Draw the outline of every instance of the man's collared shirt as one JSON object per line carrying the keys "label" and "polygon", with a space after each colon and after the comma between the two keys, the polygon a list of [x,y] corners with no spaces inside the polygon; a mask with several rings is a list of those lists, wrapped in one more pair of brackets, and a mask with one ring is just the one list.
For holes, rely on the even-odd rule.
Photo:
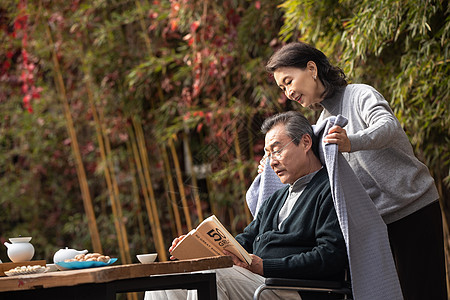
{"label": "man's collared shirt", "polygon": [[278,220],[278,229],[280,229],[283,222],[289,215],[291,211],[297,200],[304,190],[308,184],[314,176],[320,169],[316,171],[299,178],[294,183],[289,186],[289,192],[288,196],[279,213]]}

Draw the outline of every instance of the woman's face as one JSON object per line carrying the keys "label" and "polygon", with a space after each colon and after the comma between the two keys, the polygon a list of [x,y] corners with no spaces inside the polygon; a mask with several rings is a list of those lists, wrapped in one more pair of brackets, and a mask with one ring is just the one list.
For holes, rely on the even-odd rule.
{"label": "woman's face", "polygon": [[277,84],[289,99],[298,102],[304,107],[309,107],[314,104],[321,102],[323,100],[322,95],[325,89],[322,83],[317,76],[317,68],[314,62],[310,61],[304,70],[296,67],[279,67],[274,73],[274,77]]}

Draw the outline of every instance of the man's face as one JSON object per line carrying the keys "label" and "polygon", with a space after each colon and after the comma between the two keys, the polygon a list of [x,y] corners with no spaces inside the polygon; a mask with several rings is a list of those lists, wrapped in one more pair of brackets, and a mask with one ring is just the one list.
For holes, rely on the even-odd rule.
{"label": "man's face", "polygon": [[267,133],[265,137],[265,149],[269,154],[281,150],[279,159],[275,159],[275,155],[272,155],[270,165],[280,179],[282,183],[286,183],[293,184],[297,179],[310,173],[311,169],[311,162],[307,154],[311,146],[311,140],[309,136],[305,134],[301,139],[299,144],[295,145],[291,138],[287,135],[284,124],[278,124],[269,131]]}

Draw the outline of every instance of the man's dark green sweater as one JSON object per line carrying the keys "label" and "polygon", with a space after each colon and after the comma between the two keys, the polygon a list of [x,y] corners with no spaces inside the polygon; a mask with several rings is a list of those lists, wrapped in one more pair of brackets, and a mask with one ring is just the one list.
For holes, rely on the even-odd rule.
{"label": "man's dark green sweater", "polygon": [[245,228],[243,233],[236,236],[237,241],[249,252],[263,258],[264,277],[300,278],[305,279],[336,279],[340,277],[347,263],[347,256],[345,244],[337,218],[330,189],[329,181],[326,169],[322,168],[311,180],[297,200],[289,215],[278,230],[278,215],[289,193],[289,187],[282,188],[276,192],[264,202],[254,220]]}

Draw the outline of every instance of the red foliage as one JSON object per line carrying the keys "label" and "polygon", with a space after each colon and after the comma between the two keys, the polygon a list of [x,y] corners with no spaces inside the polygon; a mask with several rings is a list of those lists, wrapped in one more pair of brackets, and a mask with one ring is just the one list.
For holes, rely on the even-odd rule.
{"label": "red foliage", "polygon": [[190,28],[191,32],[196,32],[198,28],[200,25],[200,21],[195,21],[191,24]]}
{"label": "red foliage", "polygon": [[[29,17],[26,11],[27,3],[25,0],[21,0],[18,4],[18,15],[14,21],[13,32],[9,35],[15,39],[16,38],[21,37],[22,47],[21,52],[22,64],[18,67],[22,70],[20,78],[21,86],[21,91],[23,95],[23,105],[26,110],[31,113],[33,112],[31,101],[33,99],[39,99],[42,89],[35,86],[34,72],[36,68],[35,64],[30,59],[30,57],[26,49],[28,41],[28,36],[27,32],[28,28],[28,19]],[[2,74],[6,74],[8,70],[10,70],[11,65],[14,55],[14,51],[8,51],[6,56],[8,60],[4,61],[2,65]]]}

